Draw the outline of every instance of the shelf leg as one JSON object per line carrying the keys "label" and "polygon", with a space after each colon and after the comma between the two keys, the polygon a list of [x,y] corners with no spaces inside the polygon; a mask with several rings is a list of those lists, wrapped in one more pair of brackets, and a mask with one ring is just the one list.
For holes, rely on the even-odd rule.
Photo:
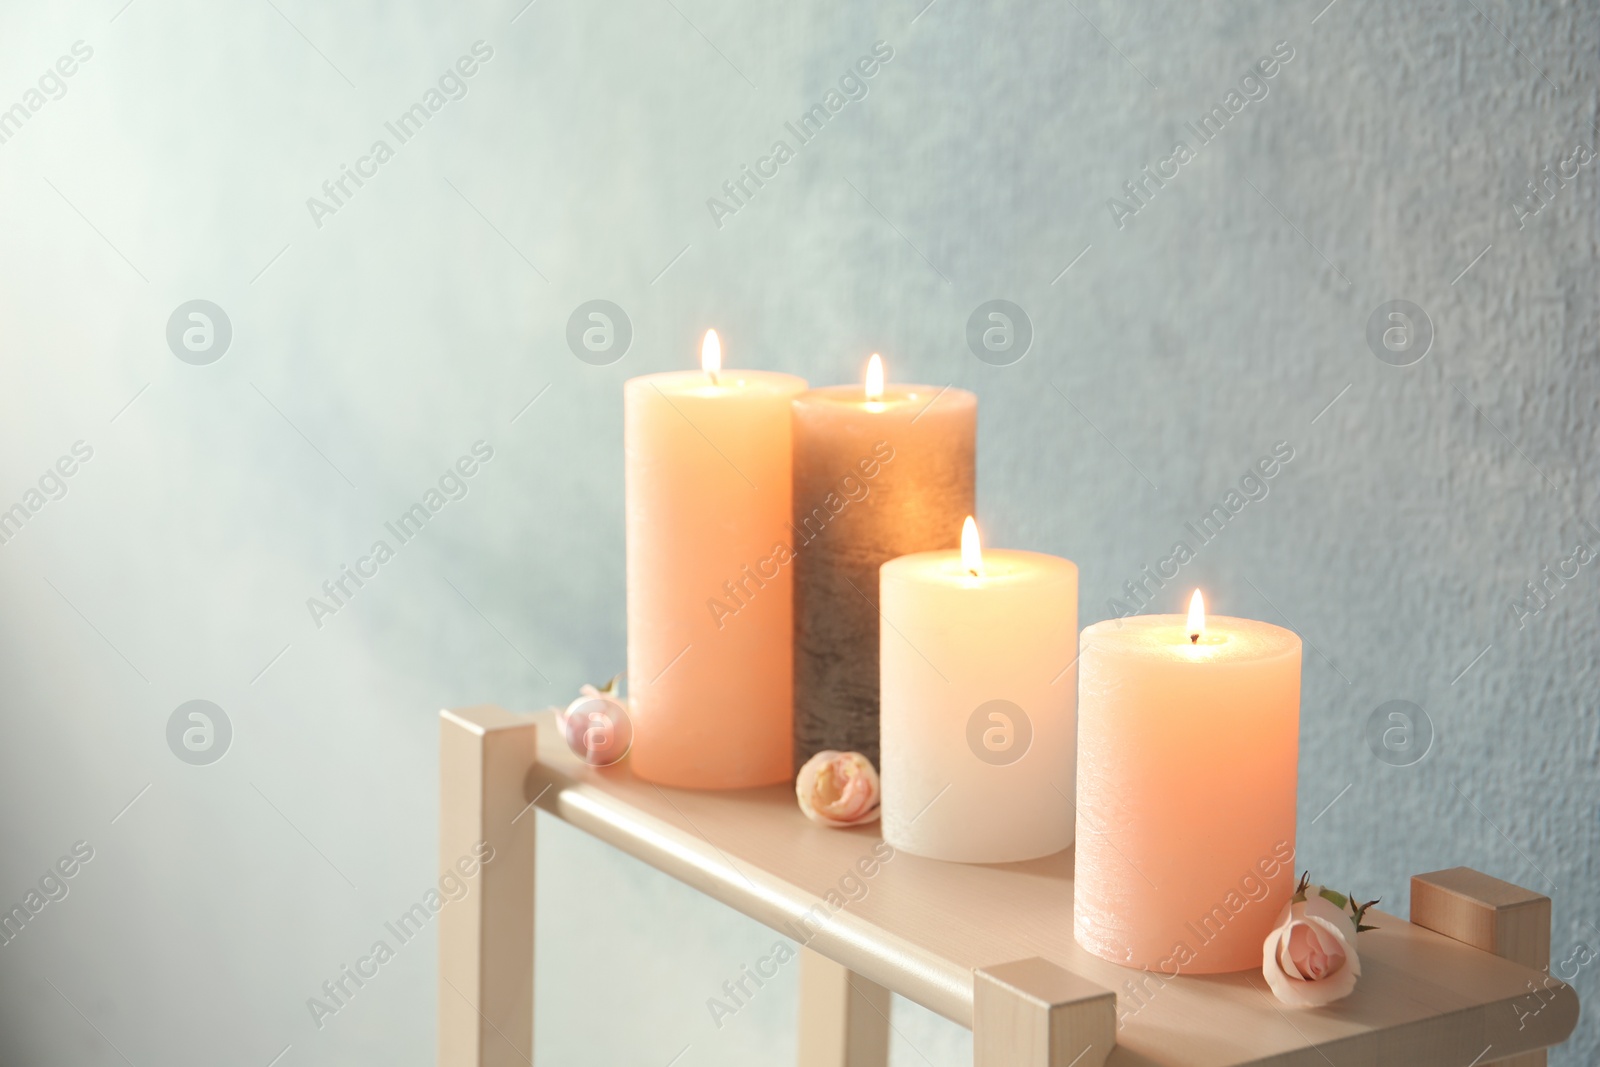
{"label": "shelf leg", "polygon": [[974,970],[974,1065],[982,1067],[1103,1067],[1116,1041],[1116,994],[1037,957]]}
{"label": "shelf leg", "polygon": [[886,1067],[888,1054],[890,991],[809,948],[800,948],[799,1067]]}
{"label": "shelf leg", "polygon": [[[1551,900],[1542,895],[1463,866],[1414,876],[1411,881],[1411,922],[1466,944],[1535,969],[1547,970],[1550,962],[1551,932]],[[1488,1062],[1499,1067],[1546,1067],[1547,1055],[1543,1050]]]}
{"label": "shelf leg", "polygon": [[440,713],[440,873],[453,872],[466,884],[466,894],[444,904],[438,913],[438,1062],[439,1067],[507,1067],[532,1064],[533,1014],[535,818],[524,783],[536,757],[536,727],[531,720],[491,705]]}

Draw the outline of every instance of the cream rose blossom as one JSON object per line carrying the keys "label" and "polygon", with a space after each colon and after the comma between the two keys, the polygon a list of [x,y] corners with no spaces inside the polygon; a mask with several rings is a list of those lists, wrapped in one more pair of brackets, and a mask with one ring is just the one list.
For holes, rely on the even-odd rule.
{"label": "cream rose blossom", "polygon": [[814,755],[803,765],[796,779],[796,794],[802,812],[811,820],[828,826],[845,827],[863,824],[878,819],[881,789],[877,773],[870,761],[860,753],[825,750]]}
{"label": "cream rose blossom", "polygon": [[1321,1007],[1347,996],[1354,988],[1361,971],[1355,943],[1360,917],[1324,896],[1323,886],[1305,884],[1284,910],[1277,926],[1265,939],[1263,951],[1263,975],[1278,1000],[1297,1008]]}

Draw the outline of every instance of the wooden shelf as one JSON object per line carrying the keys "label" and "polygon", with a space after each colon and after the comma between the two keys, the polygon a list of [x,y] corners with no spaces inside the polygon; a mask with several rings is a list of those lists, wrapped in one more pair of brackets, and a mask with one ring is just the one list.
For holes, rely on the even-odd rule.
{"label": "wooden shelf", "polygon": [[1359,935],[1363,976],[1350,998],[1324,1009],[1289,1010],[1271,996],[1259,971],[1161,981],[1088,955],[1072,938],[1073,852],[1017,864],[983,866],[943,863],[896,852],[884,862],[877,825],[833,831],[804,819],[788,786],[720,793],[668,789],[640,781],[623,764],[603,769],[588,767],[571,754],[556,732],[551,711],[536,714],[537,754],[522,784],[522,796],[540,808],[766,925],[877,985],[894,991],[963,1026],[973,1027],[975,972],[1002,973],[1006,964],[1040,957],[1068,973],[1084,988],[1115,993],[1119,1023],[1107,1063],[1123,1067],[1239,1067],[1250,1064],[1296,1067],[1486,1064],[1562,1042],[1576,1026],[1579,1002],[1571,989],[1535,969],[1376,910],[1366,920],[1378,928]]}

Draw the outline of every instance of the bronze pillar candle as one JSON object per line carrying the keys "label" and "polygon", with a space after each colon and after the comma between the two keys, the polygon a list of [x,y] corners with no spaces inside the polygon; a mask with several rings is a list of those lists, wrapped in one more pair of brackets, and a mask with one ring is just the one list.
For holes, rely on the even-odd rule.
{"label": "bronze pillar candle", "polygon": [[860,752],[879,765],[879,567],[890,559],[909,553],[957,547],[963,519],[975,510],[976,396],[963,390],[919,385],[882,385],[880,364],[866,386],[840,386],[806,391],[793,401],[794,677],[794,766],[825,749]]}

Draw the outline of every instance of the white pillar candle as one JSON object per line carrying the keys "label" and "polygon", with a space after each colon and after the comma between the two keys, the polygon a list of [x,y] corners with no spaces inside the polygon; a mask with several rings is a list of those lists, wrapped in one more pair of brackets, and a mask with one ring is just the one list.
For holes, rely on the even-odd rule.
{"label": "white pillar candle", "polygon": [[1162,615],[1113,619],[1082,631],[1075,937],[1088,950],[1112,962],[1174,974],[1218,973],[1261,967],[1263,940],[1293,892],[1301,641],[1293,632],[1263,622],[1227,617],[1205,618],[1196,593],[1194,616]]}
{"label": "white pillar candle", "polygon": [[792,780],[792,671],[791,402],[807,383],[794,375],[722,369],[715,333],[707,333],[702,371],[661,373],[630,379],[624,385],[624,435],[629,695],[634,721],[632,771],[648,781],[689,788],[739,788]]}
{"label": "white pillar candle", "polygon": [[979,551],[970,518],[961,551],[922,552],[885,562],[880,571],[881,778],[884,837],[895,848],[930,858],[977,863],[1013,862],[1055,853],[1073,843],[1078,569],[1069,559],[1023,551]]}

